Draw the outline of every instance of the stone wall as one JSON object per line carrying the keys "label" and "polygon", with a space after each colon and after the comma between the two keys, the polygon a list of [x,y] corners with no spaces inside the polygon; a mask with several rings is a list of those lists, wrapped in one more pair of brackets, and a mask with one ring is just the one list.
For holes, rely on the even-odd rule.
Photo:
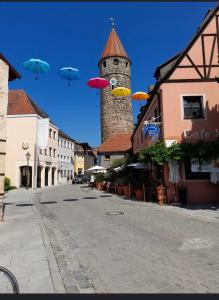
{"label": "stone wall", "polygon": [[[100,92],[101,116],[101,142],[103,142],[111,137],[117,133],[133,133],[133,121],[132,108],[131,97],[115,97],[111,95],[112,88],[110,84],[106,89],[102,89]],[[130,89],[130,83],[131,79],[130,74],[130,61],[125,58],[114,57],[110,57],[99,62],[100,76],[108,80],[112,78],[117,78],[117,86],[125,87]],[[119,63],[114,65],[114,58],[118,59]],[[106,66],[103,65],[106,64]]]}
{"label": "stone wall", "polygon": [[5,166],[5,162],[6,142],[6,123],[7,117],[8,95],[8,84],[9,68],[7,64],[1,60],[0,61],[0,222],[2,219],[3,202],[4,192],[4,188]]}

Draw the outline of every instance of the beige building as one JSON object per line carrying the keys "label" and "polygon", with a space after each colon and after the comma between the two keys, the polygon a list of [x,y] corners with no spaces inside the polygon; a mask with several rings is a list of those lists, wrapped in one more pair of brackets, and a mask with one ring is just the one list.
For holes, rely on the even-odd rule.
{"label": "beige building", "polygon": [[74,170],[75,174],[73,175],[77,175],[84,174],[84,167],[85,155],[84,150],[81,144],[77,142],[75,142],[75,146],[74,159]]}
{"label": "beige building", "polygon": [[5,166],[6,139],[6,135],[7,125],[6,127],[7,117],[8,95],[8,81],[11,81],[17,78],[21,78],[20,76],[10,63],[6,60],[4,56],[0,53],[0,220],[4,219],[3,218],[3,206],[4,188]]}
{"label": "beige building", "polygon": [[47,114],[41,110],[37,104],[22,90],[9,91],[7,123],[7,135],[5,175],[11,179],[11,185],[18,187],[31,187],[29,188],[49,186],[57,184],[58,156],[58,128],[49,119],[48,134],[48,145],[47,149],[37,150],[36,143],[37,145],[37,128],[38,120],[50,118]]}

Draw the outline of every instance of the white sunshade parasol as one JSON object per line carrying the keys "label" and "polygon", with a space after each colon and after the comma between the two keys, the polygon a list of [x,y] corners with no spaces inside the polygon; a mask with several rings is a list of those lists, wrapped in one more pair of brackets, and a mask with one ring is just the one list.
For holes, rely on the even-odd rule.
{"label": "white sunshade parasol", "polygon": [[103,171],[103,172],[107,169],[101,166],[96,166],[98,165],[94,166],[86,170],[86,171],[91,172],[99,172]]}

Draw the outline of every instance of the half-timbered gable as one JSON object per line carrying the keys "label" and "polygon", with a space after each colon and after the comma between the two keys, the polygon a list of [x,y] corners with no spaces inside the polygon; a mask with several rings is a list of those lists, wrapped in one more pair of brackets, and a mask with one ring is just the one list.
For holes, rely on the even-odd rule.
{"label": "half-timbered gable", "polygon": [[176,64],[170,73],[168,77],[165,82],[179,82],[184,81],[192,82],[207,81],[215,81],[215,77],[219,77],[219,65],[218,61],[219,47],[219,7],[217,9],[209,11],[205,18],[203,22],[198,29],[195,36],[186,48],[177,59]]}

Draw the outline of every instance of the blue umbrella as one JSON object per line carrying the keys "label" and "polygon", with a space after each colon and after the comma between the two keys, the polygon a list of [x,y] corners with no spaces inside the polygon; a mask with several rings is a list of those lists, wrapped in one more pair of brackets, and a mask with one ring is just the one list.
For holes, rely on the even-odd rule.
{"label": "blue umbrella", "polygon": [[63,79],[68,80],[68,84],[70,87],[70,82],[73,80],[78,80],[79,78],[79,70],[71,67],[64,67],[58,71],[58,75]]}
{"label": "blue umbrella", "polygon": [[26,61],[23,64],[24,68],[36,74],[36,75],[35,79],[38,80],[38,74],[41,73],[45,73],[49,71],[50,69],[50,65],[46,62],[39,59],[35,59],[33,58]]}

